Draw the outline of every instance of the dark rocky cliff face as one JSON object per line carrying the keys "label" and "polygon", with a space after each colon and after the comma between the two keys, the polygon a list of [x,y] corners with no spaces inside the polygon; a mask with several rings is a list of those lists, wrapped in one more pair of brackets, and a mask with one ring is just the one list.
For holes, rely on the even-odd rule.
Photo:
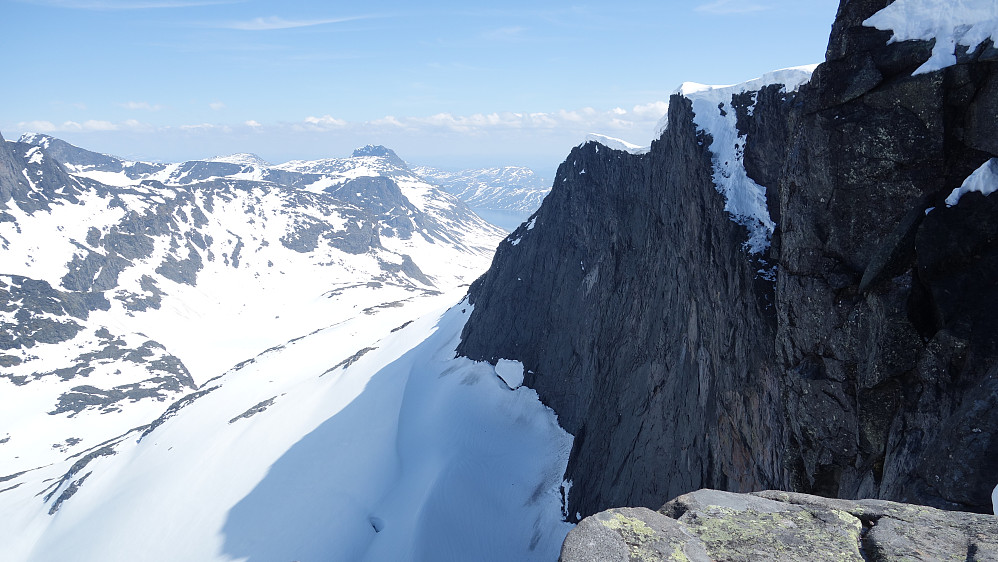
{"label": "dark rocky cliff face", "polygon": [[[740,132],[746,134],[745,169],[767,190],[771,215],[778,224],[768,256],[750,256],[741,248],[747,234],[723,212],[724,202],[713,186],[709,137],[696,129],[688,100],[672,98],[668,129],[647,155],[635,156],[591,144],[572,150],[541,209],[500,246],[491,270],[470,288],[474,307],[458,352],[477,360],[517,359],[529,370],[526,379],[576,438],[566,477],[572,481],[568,512],[586,515],[620,504],[657,507],[666,499],[704,486],[739,491],[773,488],[843,497],[874,497],[982,512],[991,510],[990,493],[998,477],[998,299],[998,199],[971,194],[949,209],[942,200],[971,173],[998,152],[998,53],[989,41],[942,72],[910,75],[931,53],[928,42],[887,43],[891,34],[860,25],[889,0],[854,0],[841,3],[825,62],[798,95],[767,87],[754,97],[754,112],[743,109],[751,100],[733,98]],[[759,269],[776,263],[776,283],[764,280]]]}
{"label": "dark rocky cliff face", "polygon": [[531,373],[525,379],[558,414],[561,425],[576,437],[567,477],[573,481],[570,510],[588,514],[609,505],[661,504],[663,500],[708,482],[737,489],[769,486],[779,469],[776,456],[766,461],[753,453],[774,451],[782,439],[776,419],[782,419],[778,380],[772,366],[773,310],[765,308],[773,285],[756,279],[756,267],[740,247],[746,231],[725,216],[723,197],[714,189],[707,139],[696,133],[689,101],[675,96],[670,109],[670,128],[647,155],[633,155],[589,143],[573,151],[559,169],[552,192],[532,220],[533,229],[522,226],[500,246],[492,270],[473,285],[471,295],[475,308],[458,351],[479,360],[519,359]]}

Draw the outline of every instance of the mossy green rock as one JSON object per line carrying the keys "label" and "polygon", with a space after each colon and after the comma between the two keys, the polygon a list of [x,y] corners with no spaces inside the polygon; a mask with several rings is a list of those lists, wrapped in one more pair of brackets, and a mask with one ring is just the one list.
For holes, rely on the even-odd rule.
{"label": "mossy green rock", "polygon": [[840,500],[802,494],[771,491],[743,494],[704,489],[681,496],[667,503],[657,512],[642,508],[621,508],[608,510],[584,519],[567,537],[561,553],[561,562],[620,561],[740,561],[771,560],[811,562],[822,561],[894,562],[927,560],[998,561],[998,517],[986,515],[938,510],[933,508],[879,500]]}

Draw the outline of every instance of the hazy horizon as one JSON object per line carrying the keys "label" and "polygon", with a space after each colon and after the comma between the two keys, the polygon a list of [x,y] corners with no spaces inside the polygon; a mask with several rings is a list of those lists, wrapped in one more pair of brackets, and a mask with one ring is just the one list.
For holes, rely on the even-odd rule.
{"label": "hazy horizon", "polygon": [[20,50],[7,64],[22,86],[4,90],[0,133],[12,140],[29,131],[49,134],[87,149],[138,160],[179,161],[247,151],[273,162],[347,156],[358,146],[382,143],[410,162],[448,169],[520,164],[550,175],[571,148],[592,131],[647,146],[670,95],[683,81],[730,85],[776,69],[822,61],[837,1],[814,0],[805,4],[788,0],[669,2],[643,0],[625,5],[507,2],[496,8],[441,1],[413,5],[395,0],[369,3],[362,12],[310,1],[279,5],[250,0],[5,0],[0,32]]}

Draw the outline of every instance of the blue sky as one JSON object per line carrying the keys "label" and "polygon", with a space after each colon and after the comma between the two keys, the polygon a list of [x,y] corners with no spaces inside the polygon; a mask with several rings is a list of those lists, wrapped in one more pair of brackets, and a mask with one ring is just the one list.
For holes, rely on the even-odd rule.
{"label": "blue sky", "polygon": [[822,61],[837,0],[720,0],[604,2],[591,3],[507,0],[501,3],[368,1],[364,3],[165,0],[1,0],[0,32],[6,45],[4,89],[0,93],[0,131],[9,139],[28,131],[49,133],[90,149],[142,159],[172,161],[236,152],[254,152],[273,162],[349,154],[353,147],[374,142],[391,146],[410,162],[448,167],[519,163],[551,171],[587,132],[596,132],[647,145],[671,92],[684,81],[720,84],[742,82],[770,70]]}

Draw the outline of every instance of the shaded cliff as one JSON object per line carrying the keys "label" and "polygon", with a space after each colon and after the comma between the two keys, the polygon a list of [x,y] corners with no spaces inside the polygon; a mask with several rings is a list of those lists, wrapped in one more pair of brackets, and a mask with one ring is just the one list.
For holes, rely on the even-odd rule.
{"label": "shaded cliff", "polygon": [[843,1],[832,30],[826,62],[797,94],[772,86],[734,97],[720,112],[735,110],[745,172],[767,192],[769,213],[777,225],[767,252],[750,255],[743,246],[748,233],[728,216],[713,179],[717,139],[701,130],[688,98],[672,97],[667,128],[646,155],[633,155],[590,143],[571,151],[541,209],[499,247],[491,269],[469,291],[474,310],[465,328],[459,353],[478,360],[516,359],[526,366],[526,381],[557,413],[564,428],[577,437],[565,478],[571,481],[568,513],[586,515],[617,505],[659,506],[665,499],[703,487],[742,491],[772,488],[843,497],[875,497],[971,511],[991,511],[990,493],[998,473],[998,337],[998,221],[992,220],[998,201],[973,192],[948,208],[943,199],[998,151],[998,52],[989,40],[972,52],[958,51],[958,63],[941,71],[911,75],[932,53],[929,41],[888,42],[892,34],[861,25],[890,1]]}

